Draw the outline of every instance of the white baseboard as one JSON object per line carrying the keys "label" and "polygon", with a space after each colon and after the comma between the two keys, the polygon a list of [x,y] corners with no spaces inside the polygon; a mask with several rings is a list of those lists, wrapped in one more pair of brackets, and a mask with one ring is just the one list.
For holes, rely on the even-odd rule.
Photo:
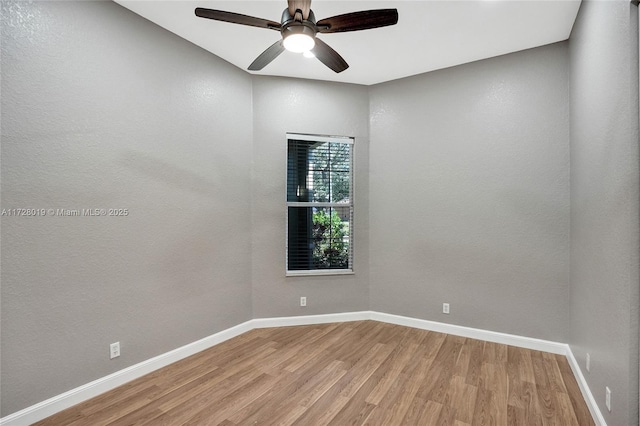
{"label": "white baseboard", "polygon": [[395,315],[375,312],[371,312],[371,319],[384,322],[448,334],[520,347],[528,349],[537,350],[557,354],[565,355],[568,348],[567,344],[550,341],[496,332],[450,324]]}
{"label": "white baseboard", "polygon": [[284,317],[265,318],[253,319],[251,322],[254,328],[261,328],[278,327],[302,325],[322,324],[326,323],[341,322],[358,321],[371,319],[371,311],[361,311],[359,312],[337,313],[332,314],[312,315],[306,316]]}
{"label": "white baseboard", "polygon": [[597,426],[608,426],[596,402],[583,374],[579,365],[569,346],[568,348],[566,357],[582,393],[587,405],[596,425]]}
{"label": "white baseboard", "polygon": [[41,420],[63,410],[101,394],[158,369],[185,358],[229,339],[237,336],[253,329],[250,321],[243,323],[150,359],[111,374],[46,400],[0,419],[0,426],[25,426]]}
{"label": "white baseboard", "polygon": [[607,426],[580,370],[567,344],[490,331],[372,311],[353,312],[304,316],[253,319],[215,334],[119,371],[49,399],[0,419],[0,426],[23,426],[36,422],[144,375],[256,328],[279,327],[365,320],[372,320],[455,335],[557,354],[566,355],[594,419],[599,426]]}

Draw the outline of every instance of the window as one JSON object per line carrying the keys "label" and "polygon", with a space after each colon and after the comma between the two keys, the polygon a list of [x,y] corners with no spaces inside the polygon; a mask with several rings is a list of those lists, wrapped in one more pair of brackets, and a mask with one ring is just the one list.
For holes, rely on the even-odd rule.
{"label": "window", "polygon": [[287,134],[287,239],[286,254],[288,275],[332,273],[350,273],[354,270],[352,264],[353,254],[353,153],[354,139],[344,137],[333,137],[293,134]]}

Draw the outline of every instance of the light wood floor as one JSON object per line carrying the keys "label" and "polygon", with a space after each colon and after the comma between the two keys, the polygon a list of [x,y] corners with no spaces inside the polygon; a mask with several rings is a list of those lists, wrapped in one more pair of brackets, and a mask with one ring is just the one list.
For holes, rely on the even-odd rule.
{"label": "light wood floor", "polygon": [[594,425],[565,357],[541,352],[372,321],[342,323],[254,330],[150,374],[44,420],[36,425],[276,425],[435,425],[472,426],[479,425]]}

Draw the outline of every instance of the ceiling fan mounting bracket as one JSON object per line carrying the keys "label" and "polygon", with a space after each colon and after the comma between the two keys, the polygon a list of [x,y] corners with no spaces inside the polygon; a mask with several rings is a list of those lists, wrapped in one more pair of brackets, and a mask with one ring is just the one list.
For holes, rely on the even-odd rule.
{"label": "ceiling fan mounting bracket", "polygon": [[[294,24],[301,24],[306,25],[315,29],[316,23],[315,15],[313,13],[310,9],[307,19],[302,19],[302,11],[298,9],[294,15],[291,14],[288,9],[284,9],[281,19],[281,27],[285,27]],[[300,17],[300,19],[296,18]]]}

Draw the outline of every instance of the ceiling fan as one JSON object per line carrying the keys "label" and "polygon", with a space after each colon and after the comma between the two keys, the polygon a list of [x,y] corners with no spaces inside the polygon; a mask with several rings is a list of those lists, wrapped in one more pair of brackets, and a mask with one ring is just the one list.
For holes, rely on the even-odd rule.
{"label": "ceiling fan", "polygon": [[327,18],[317,21],[313,12],[310,8],[311,0],[288,0],[288,8],[283,11],[280,23],[268,20],[231,12],[202,8],[195,8],[195,15],[199,17],[232,23],[269,29],[281,32],[282,38],[269,47],[250,64],[248,70],[257,71],[262,69],[277,57],[285,50],[313,55],[336,73],[340,73],[349,67],[346,61],[332,48],[316,36],[317,33],[333,33],[364,30],[388,26],[396,24],[398,20],[398,14],[397,9],[382,9],[354,12]]}

